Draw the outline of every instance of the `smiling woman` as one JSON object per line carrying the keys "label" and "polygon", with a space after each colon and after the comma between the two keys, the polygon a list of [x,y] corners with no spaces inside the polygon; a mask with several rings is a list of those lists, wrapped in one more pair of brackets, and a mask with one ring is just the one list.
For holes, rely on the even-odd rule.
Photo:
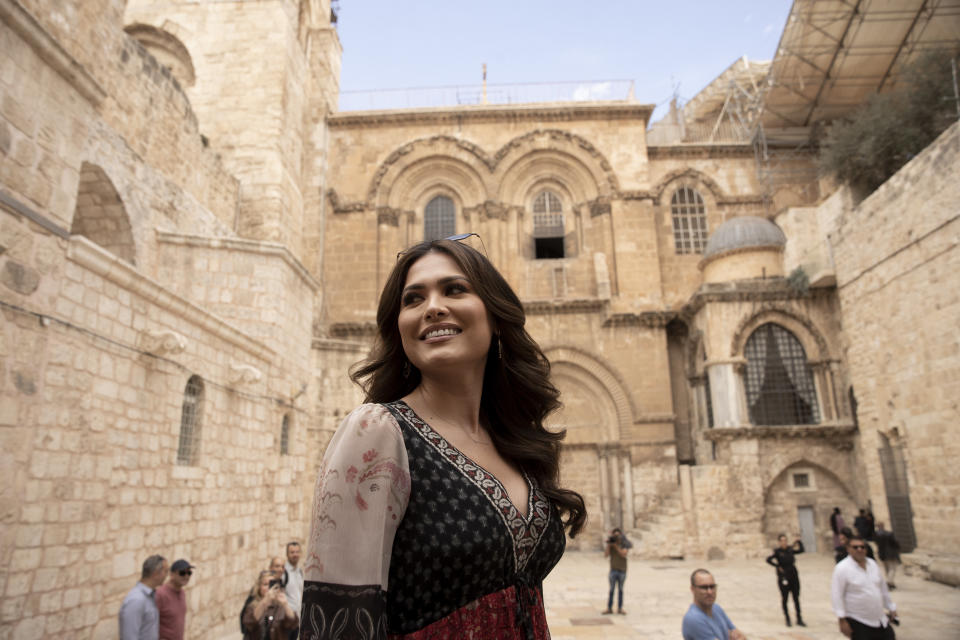
{"label": "smiling woman", "polygon": [[557,389],[549,382],[549,362],[524,328],[523,305],[500,274],[479,251],[449,238],[421,243],[400,254],[382,293],[377,315],[378,339],[370,355],[351,375],[366,391],[366,403],[346,417],[327,449],[318,479],[306,567],[301,636],[308,640],[336,637],[400,638],[548,638],[541,583],[563,553],[565,527],[573,537],[582,528],[586,515],[582,496],[558,486],[559,442],[565,435],[544,429],[544,418],[559,406]]}

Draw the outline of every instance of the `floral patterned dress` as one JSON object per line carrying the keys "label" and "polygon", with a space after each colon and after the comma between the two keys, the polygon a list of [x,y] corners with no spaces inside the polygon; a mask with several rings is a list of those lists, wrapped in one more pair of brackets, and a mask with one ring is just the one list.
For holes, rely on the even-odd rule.
{"label": "floral patterned dress", "polygon": [[542,581],[563,554],[566,539],[557,511],[527,474],[529,493],[526,518],[520,514],[497,479],[451,445],[400,400],[389,404],[364,404],[346,417],[329,445],[320,470],[315,493],[312,527],[305,562],[305,582],[301,620],[301,639],[310,640],[344,638],[429,640],[442,638],[535,640],[549,638],[542,597]]}

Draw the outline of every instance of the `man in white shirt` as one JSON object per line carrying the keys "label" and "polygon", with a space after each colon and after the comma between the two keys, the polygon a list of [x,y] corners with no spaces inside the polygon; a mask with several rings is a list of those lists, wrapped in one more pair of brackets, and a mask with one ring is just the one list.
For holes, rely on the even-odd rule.
{"label": "man in white shirt", "polygon": [[[293,611],[300,615],[304,583],[303,569],[298,566],[301,554],[301,545],[294,540],[286,545],[287,561],[284,566],[285,578],[286,578],[285,591],[288,602]],[[288,640],[297,640],[299,628],[290,630]]]}
{"label": "man in white shirt", "polygon": [[866,543],[861,536],[854,534],[847,541],[848,556],[839,562],[835,567],[832,578],[831,592],[832,608],[837,616],[841,633],[852,640],[895,640],[895,635],[890,622],[898,622],[896,606],[891,600],[887,585],[876,562],[866,556]]}

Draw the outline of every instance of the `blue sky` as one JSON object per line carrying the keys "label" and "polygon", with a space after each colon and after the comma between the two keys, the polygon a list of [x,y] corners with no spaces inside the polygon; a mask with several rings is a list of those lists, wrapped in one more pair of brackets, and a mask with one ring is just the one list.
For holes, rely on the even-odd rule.
{"label": "blue sky", "polygon": [[488,66],[487,81],[493,84],[615,80],[633,80],[635,96],[641,102],[665,105],[675,90],[684,103],[743,54],[752,60],[769,60],[773,56],[793,0],[659,0],[596,0],[587,3],[564,0],[486,0],[480,3],[461,0],[341,0],[337,27],[343,48],[341,92],[458,85],[480,85],[483,62]]}

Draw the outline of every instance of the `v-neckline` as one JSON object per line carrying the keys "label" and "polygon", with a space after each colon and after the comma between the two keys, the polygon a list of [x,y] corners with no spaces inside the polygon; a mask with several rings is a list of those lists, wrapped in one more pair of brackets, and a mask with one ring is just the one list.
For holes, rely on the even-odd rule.
{"label": "v-neckline", "polygon": [[[526,514],[522,513],[504,485],[497,476],[449,441],[444,436],[425,420],[408,404],[403,399],[396,402],[407,408],[417,420],[440,440],[448,448],[456,452],[471,464],[480,469],[495,482],[512,507],[514,508],[526,527],[528,527],[534,514],[534,485],[525,471],[521,469],[520,473],[527,487],[528,492],[526,510]],[[457,470],[463,473],[462,469]]]}

